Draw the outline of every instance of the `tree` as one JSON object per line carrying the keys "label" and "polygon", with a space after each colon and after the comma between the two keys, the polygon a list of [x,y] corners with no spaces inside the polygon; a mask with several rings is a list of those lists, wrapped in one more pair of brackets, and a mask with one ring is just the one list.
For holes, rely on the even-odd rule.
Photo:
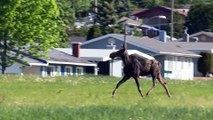
{"label": "tree", "polygon": [[93,25],[89,30],[87,36],[87,40],[89,40],[97,37],[102,36],[101,30],[99,25]]}
{"label": "tree", "polygon": [[89,10],[91,5],[91,1],[94,1],[92,0],[56,0],[57,2],[58,8],[59,6],[60,16],[61,20],[65,23],[66,29],[66,31],[62,31],[61,34],[63,37],[62,41],[60,42],[60,46],[62,47],[66,47],[70,45],[66,43],[73,34],[82,34],[86,29],[84,28],[79,30],[82,32],[76,32],[75,30],[74,24],[76,20],[77,19],[81,19],[89,14]]}
{"label": "tree", "polygon": [[[113,27],[115,26],[118,19],[118,16],[115,9],[114,8],[114,0],[106,0],[104,1],[99,1],[96,7],[97,7],[97,11],[93,11],[95,14],[96,18],[96,22],[99,23],[103,34],[113,33],[112,32],[114,28]],[[110,26],[112,27],[109,27]]]}
{"label": "tree", "polygon": [[14,60],[19,58],[21,52],[25,52],[33,56],[40,56],[44,55],[50,48],[58,46],[58,44],[61,40],[60,33],[62,30],[63,22],[59,20],[59,13],[57,5],[55,0],[38,0],[34,1],[30,0],[1,0],[0,3],[0,41],[1,59],[0,63],[2,71],[2,74],[4,74],[7,67],[9,67],[14,61]]}
{"label": "tree", "polygon": [[213,3],[209,4],[197,4],[192,6],[188,14],[187,21],[187,23],[186,24],[189,29],[189,33],[191,34],[201,31],[209,30],[213,31]]}
{"label": "tree", "polygon": [[213,57],[212,57],[211,53],[207,52],[201,52],[200,55],[203,56],[198,59],[198,63],[196,64],[198,64],[197,68],[199,72],[201,72],[203,76],[206,76],[208,72],[209,73],[213,71],[211,71],[213,66],[213,60],[212,62]]}
{"label": "tree", "polygon": [[59,7],[60,13],[60,17],[65,21],[66,25],[70,25],[69,26],[73,25],[76,19],[76,18],[80,18],[83,17],[84,13],[84,12],[88,13],[91,5],[91,1],[93,0],[56,0]]}
{"label": "tree", "polygon": [[114,7],[115,5],[116,13],[118,14],[119,18],[123,17],[124,16],[130,16],[131,12],[130,14],[131,10],[130,9],[130,2],[127,0],[115,0]]}
{"label": "tree", "polygon": [[[185,19],[179,14],[175,12],[174,13],[174,18],[173,23],[175,27],[173,29],[174,34],[173,34],[175,38],[179,38],[182,37],[184,30]],[[166,30],[168,34],[171,34],[171,26],[167,25],[164,25],[162,28]],[[172,18],[168,18],[167,20],[169,24],[171,20],[171,19]]]}

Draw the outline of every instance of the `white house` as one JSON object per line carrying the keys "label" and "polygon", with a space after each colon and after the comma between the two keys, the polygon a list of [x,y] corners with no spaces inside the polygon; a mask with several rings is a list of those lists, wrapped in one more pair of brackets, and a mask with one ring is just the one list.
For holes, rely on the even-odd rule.
{"label": "white house", "polygon": [[[83,58],[89,61],[97,64],[99,71],[98,69],[98,74],[109,75],[111,76],[122,77],[123,73],[122,68],[123,68],[123,64],[121,59],[117,59],[111,60],[113,59],[109,58],[110,53],[111,53],[117,50],[114,49],[80,49],[79,54],[80,58]],[[154,59],[154,57],[148,55],[143,53],[136,50],[128,50],[128,53],[131,54],[137,54],[144,58],[149,59]],[[69,48],[57,48],[57,50],[58,50],[65,53],[69,54],[73,54],[73,49]]]}
{"label": "white house", "polygon": [[[152,38],[146,37],[142,37],[128,36],[126,37],[128,50],[137,50],[150,56],[152,56],[156,59],[161,62],[162,66],[162,73],[165,78],[174,79],[188,80],[192,80],[194,77],[194,63],[193,59],[200,57],[201,56],[197,54],[190,51],[188,51],[179,47],[179,46],[168,44],[165,38],[158,40]],[[121,44],[122,44],[124,39],[124,35],[116,34],[109,34],[82,43],[81,48],[88,49],[110,49],[109,45],[110,46],[114,46],[110,48],[112,48],[119,49]]]}

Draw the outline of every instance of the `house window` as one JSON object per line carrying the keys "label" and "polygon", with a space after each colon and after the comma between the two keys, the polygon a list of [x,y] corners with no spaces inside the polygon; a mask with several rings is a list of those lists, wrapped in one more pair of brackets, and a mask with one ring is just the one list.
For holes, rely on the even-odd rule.
{"label": "house window", "polygon": [[76,67],[76,75],[83,75],[84,74],[83,69],[83,67]]}
{"label": "house window", "polygon": [[47,67],[47,75],[50,76],[54,76],[54,66],[51,66]]}
{"label": "house window", "polygon": [[73,75],[73,68],[71,67],[65,67],[65,75]]}

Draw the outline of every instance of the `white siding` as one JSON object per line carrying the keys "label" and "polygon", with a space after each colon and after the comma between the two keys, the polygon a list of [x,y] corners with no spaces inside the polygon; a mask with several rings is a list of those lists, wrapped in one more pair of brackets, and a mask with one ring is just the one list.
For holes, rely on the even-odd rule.
{"label": "white siding", "polygon": [[122,77],[122,73],[123,65],[121,60],[112,60],[114,61],[110,63],[110,76]]}
{"label": "white siding", "polygon": [[194,76],[194,65],[192,59],[192,58],[179,57],[171,56],[167,56],[164,62],[164,67],[166,72],[164,73],[164,77],[166,78],[173,79],[188,80],[192,80]]}

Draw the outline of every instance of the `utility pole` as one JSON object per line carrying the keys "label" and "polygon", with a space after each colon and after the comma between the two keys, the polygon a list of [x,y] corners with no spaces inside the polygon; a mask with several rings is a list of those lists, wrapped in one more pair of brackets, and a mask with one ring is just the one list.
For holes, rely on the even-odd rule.
{"label": "utility pole", "polygon": [[171,34],[170,37],[171,35],[170,39],[172,42],[174,28],[173,22],[174,20],[174,0],[171,0],[171,24],[170,22],[171,28]]}
{"label": "utility pole", "polygon": [[128,24],[126,19],[124,22],[124,46],[123,47],[127,49],[126,36],[127,38],[127,26]]}
{"label": "utility pole", "polygon": [[98,8],[97,10],[98,1],[97,0],[94,0],[94,6],[95,4],[94,11],[95,13],[93,17],[94,21],[94,25],[95,23],[96,25],[97,19]]}

